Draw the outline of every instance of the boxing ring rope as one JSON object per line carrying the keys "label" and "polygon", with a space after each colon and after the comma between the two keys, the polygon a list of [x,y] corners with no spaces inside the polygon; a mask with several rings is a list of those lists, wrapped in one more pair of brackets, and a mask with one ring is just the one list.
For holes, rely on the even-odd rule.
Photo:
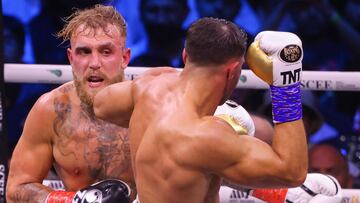
{"label": "boxing ring rope", "polygon": [[[8,64],[4,63],[4,78],[5,82],[22,83],[45,83],[60,84],[72,80],[72,76],[71,67],[68,65],[53,65],[47,64],[43,65],[37,64]],[[301,85],[303,89],[314,90],[350,91],[360,91],[360,72],[351,72],[329,71],[303,71]],[[260,79],[250,70],[243,70],[237,87],[240,88],[263,89],[267,89],[268,85]],[[125,71],[125,75],[127,79],[131,79],[151,68],[145,67],[128,67]]]}
{"label": "boxing ring rope", "polygon": [[[73,79],[72,73],[70,65],[36,64],[14,64],[4,63],[4,81],[14,83],[42,83],[61,84]],[[302,79],[301,83],[302,89],[311,90],[330,91],[360,91],[360,72],[319,71],[303,71]],[[267,89],[268,85],[260,79],[250,70],[243,70],[238,84],[236,88],[263,89]],[[237,203],[246,202],[262,203],[263,201],[250,197],[250,199],[244,197],[247,196],[236,190],[223,186],[221,187],[220,194],[222,200],[221,202]],[[360,203],[360,189],[343,189],[343,198],[342,202],[347,203]],[[135,78],[150,68],[146,67],[128,67],[125,71],[125,77],[130,80]],[[63,186],[61,181],[53,180],[44,180],[43,184],[53,187],[61,190]],[[180,71],[183,69],[177,69]]]}

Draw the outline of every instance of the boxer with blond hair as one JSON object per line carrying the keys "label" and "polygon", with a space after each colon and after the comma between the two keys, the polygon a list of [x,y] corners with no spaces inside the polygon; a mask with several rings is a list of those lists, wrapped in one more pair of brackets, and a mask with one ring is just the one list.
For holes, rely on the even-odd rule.
{"label": "boxer with blond hair", "polygon": [[[127,66],[130,58],[130,51],[126,46],[126,25],[122,16],[111,6],[96,5],[95,7],[83,10],[77,10],[68,18],[68,22],[58,36],[71,43],[67,51],[68,58],[72,69],[74,80],[66,83],[55,89],[41,96],[32,108],[27,117],[23,131],[12,156],[6,195],[8,203],[19,202],[63,203],[78,202],[125,203],[129,202],[131,189],[132,198],[136,194],[130,159],[128,129],[120,127],[96,118],[93,111],[93,99],[95,94],[106,86],[124,80],[124,70]],[[41,183],[53,165],[65,187],[66,191],[55,191]]]}

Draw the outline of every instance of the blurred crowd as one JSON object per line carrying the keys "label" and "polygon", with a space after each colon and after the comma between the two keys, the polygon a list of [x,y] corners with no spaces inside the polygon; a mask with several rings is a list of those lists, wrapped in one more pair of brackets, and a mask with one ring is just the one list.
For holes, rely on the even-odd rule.
{"label": "blurred crowd", "polygon": [[[261,1],[249,0],[114,0],[88,0],[84,1],[62,0],[53,1],[45,0],[3,0],[4,44],[4,63],[67,64],[66,45],[54,36],[62,27],[64,23],[63,18],[69,15],[73,9],[89,7],[97,3],[113,5],[122,13],[128,24],[128,37],[127,46],[132,50],[130,66],[143,66],[147,67],[162,66],[183,67],[181,55],[183,47],[185,31],[191,22],[200,17],[213,17],[224,18],[235,22],[247,31],[249,44],[261,30],[293,31],[302,39],[304,51],[303,69],[307,71],[315,70],[328,71],[360,71],[360,0],[265,0]],[[360,92],[330,91],[303,91],[304,120],[310,148],[309,170],[333,174],[345,188],[360,188]],[[33,104],[39,96],[56,86],[47,84],[17,84],[5,83],[5,115],[10,145],[13,148],[21,134],[24,119]],[[267,90],[237,89],[231,98],[242,105],[249,111],[271,120],[271,105]]]}

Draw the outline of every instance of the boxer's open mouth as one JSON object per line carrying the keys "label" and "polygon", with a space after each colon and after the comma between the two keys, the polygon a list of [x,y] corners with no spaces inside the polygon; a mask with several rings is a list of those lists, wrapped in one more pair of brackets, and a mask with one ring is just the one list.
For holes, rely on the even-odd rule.
{"label": "boxer's open mouth", "polygon": [[88,82],[90,87],[95,88],[101,86],[102,82],[103,84],[104,79],[102,77],[96,76],[90,76],[90,78],[89,76],[87,80]]}

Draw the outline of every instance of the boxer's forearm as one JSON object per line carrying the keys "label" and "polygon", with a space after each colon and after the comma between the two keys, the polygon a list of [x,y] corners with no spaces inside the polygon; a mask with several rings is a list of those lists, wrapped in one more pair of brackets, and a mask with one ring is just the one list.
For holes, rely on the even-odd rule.
{"label": "boxer's forearm", "polygon": [[[283,175],[285,179],[288,175],[288,178],[293,180],[299,179],[300,184],[305,177],[307,172],[308,159],[307,152],[307,144],[306,139],[305,132],[302,120],[297,120],[297,121],[282,123],[275,125],[275,134],[273,138],[272,146],[274,151],[279,157],[283,163],[285,173]],[[296,184],[293,186],[297,186]]]}
{"label": "boxer's forearm", "polygon": [[271,31],[264,31],[257,34],[254,41],[249,47],[246,57],[249,66],[255,74],[270,85],[273,121],[275,123],[271,157],[275,166],[268,165],[270,172],[275,178],[274,182],[280,182],[279,186],[295,187],[301,184],[305,179],[307,171],[307,147],[306,136],[302,119],[301,88],[300,86],[302,66],[303,52],[301,39],[295,33]]}
{"label": "boxer's forearm", "polygon": [[39,183],[29,183],[25,184],[22,184],[15,187],[14,188],[7,191],[7,202],[10,203],[44,203],[48,195],[52,190],[52,189]]}

